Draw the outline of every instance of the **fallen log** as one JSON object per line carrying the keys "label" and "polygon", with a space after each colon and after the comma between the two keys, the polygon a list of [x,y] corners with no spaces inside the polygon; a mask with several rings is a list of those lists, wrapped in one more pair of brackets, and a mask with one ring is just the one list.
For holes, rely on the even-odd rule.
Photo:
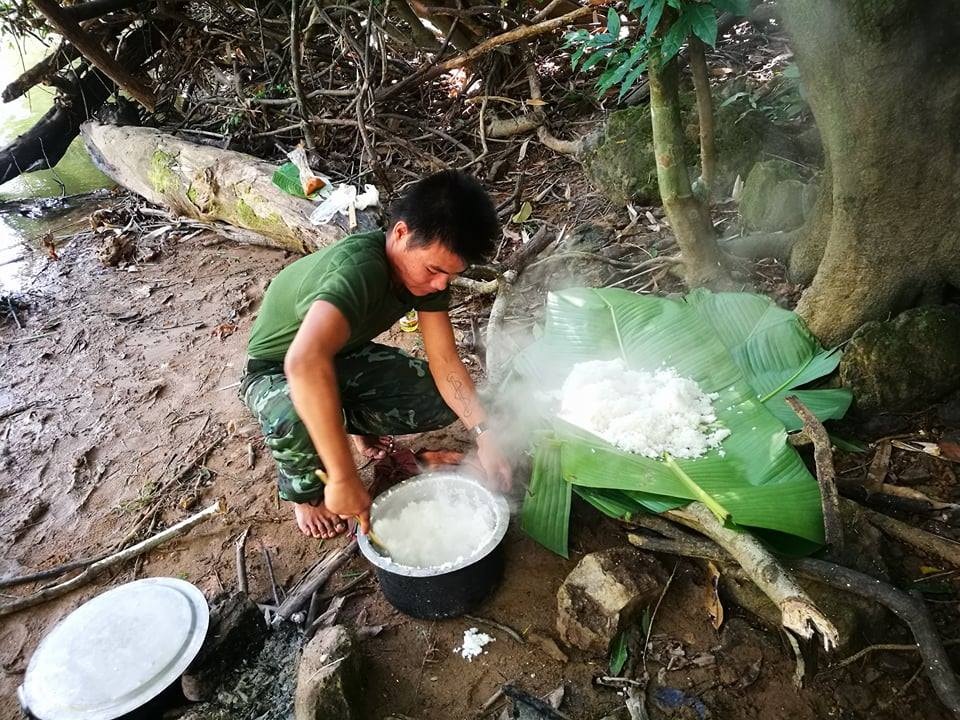
{"label": "fallen log", "polygon": [[[348,233],[348,220],[337,214],[328,224],[317,226],[310,223],[309,216],[315,206],[311,201],[289,195],[272,184],[272,177],[277,166],[246,154],[193,143],[152,128],[85,123],[81,132],[91,157],[99,169],[119,184],[155,204],[168,207],[175,213],[205,222],[218,221],[253,231],[249,241],[301,254],[310,253],[343,237]],[[374,214],[357,212],[358,229],[369,229],[377,226]]]}

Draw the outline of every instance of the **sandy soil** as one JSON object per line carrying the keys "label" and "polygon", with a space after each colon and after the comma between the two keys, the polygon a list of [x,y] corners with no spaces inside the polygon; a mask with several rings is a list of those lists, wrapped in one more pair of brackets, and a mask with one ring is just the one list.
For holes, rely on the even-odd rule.
{"label": "sandy soil", "polygon": [[[107,551],[121,541],[140,521],[143,534],[170,524],[223,496],[229,511],[190,534],[64,598],[0,620],[0,720],[19,717],[14,695],[31,653],[44,632],[83,601],[111,586],[142,576],[178,576],[197,584],[208,597],[235,584],[233,538],[250,525],[250,593],[261,600],[272,594],[260,548],[269,550],[279,585],[287,587],[330,545],[298,534],[288,507],[276,500],[271,463],[254,425],[236,396],[246,337],[267,280],[293,258],[274,251],[213,242],[208,235],[167,244],[157,260],[123,269],[101,265],[93,247],[74,242],[60,249],[60,260],[37,259],[18,314],[22,330],[7,317],[0,328],[0,575],[19,573]],[[622,698],[612,689],[597,686],[592,679],[605,673],[606,660],[563,647],[570,661],[553,658],[533,636],[556,639],[556,590],[585,552],[624,544],[623,530],[585,507],[576,508],[570,560],[555,557],[513,528],[508,535],[506,576],[501,587],[477,614],[513,627],[529,640],[521,645],[499,630],[480,627],[497,638],[472,664],[453,653],[472,620],[422,622],[403,617],[382,599],[373,580],[363,585],[370,591],[347,600],[345,621],[389,627],[364,645],[367,683],[363,716],[380,720],[396,713],[422,720],[475,717],[481,704],[506,680],[539,695],[566,683],[565,713],[574,718],[626,717]],[[945,718],[923,677],[908,683],[920,661],[910,652],[886,656],[883,662],[860,662],[840,671],[823,667],[803,691],[793,689],[793,656],[775,632],[757,630],[732,607],[723,629],[714,631],[706,612],[707,583],[699,566],[682,562],[655,622],[647,664],[655,687],[675,687],[700,698],[717,718]],[[455,427],[443,433],[405,440],[411,446],[466,448],[464,432]],[[367,566],[359,557],[344,569],[340,583]],[[669,715],[653,706],[655,717]]]}

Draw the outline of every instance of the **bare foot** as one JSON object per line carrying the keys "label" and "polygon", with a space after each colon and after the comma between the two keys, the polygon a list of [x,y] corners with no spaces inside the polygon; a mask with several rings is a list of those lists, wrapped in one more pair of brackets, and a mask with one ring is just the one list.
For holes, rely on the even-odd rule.
{"label": "bare foot", "polygon": [[327,510],[323,504],[313,505],[306,503],[294,503],[294,512],[297,524],[300,530],[306,535],[317,538],[329,539],[338,536],[347,530],[347,523],[337,515]]}
{"label": "bare foot", "polygon": [[389,436],[377,436],[353,435],[352,438],[358,450],[362,456],[372,459],[377,460],[383,459],[386,455],[394,449],[394,439]]}

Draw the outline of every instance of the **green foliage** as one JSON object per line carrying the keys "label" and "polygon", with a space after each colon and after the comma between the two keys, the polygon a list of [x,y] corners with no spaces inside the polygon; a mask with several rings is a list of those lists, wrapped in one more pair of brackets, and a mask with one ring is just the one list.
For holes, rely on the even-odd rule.
{"label": "green foliage", "polygon": [[[660,512],[695,501],[704,502],[731,526],[755,529],[780,551],[808,553],[822,543],[823,533],[819,487],[796,452],[787,442],[787,432],[800,426],[783,399],[794,393],[821,419],[842,417],[851,402],[850,392],[834,389],[799,389],[834,371],[840,359],[839,351],[822,349],[797,316],[759,295],[695,290],[680,301],[617,290],[571,289],[549,296],[544,335],[515,361],[516,375],[542,388],[558,387],[575,362],[622,357],[631,368],[653,370],[665,364],[697,382],[704,392],[718,394],[714,404],[719,422],[731,432],[720,447],[697,459],[653,459],[621,451],[597,437],[543,412],[552,436],[538,444],[535,480],[523,509],[523,529],[556,552],[569,517],[542,516],[560,511],[567,500],[563,486],[572,484],[577,494],[611,517],[623,518],[642,511]],[[549,472],[543,472],[542,453],[549,453]]]}
{"label": "green foliage", "polygon": [[598,94],[602,95],[615,86],[619,86],[619,96],[623,97],[646,70],[651,47],[658,46],[662,63],[667,62],[677,55],[683,45],[692,34],[711,47],[715,45],[717,34],[717,12],[731,12],[742,16],[749,11],[749,0],[708,0],[704,2],[693,0],[629,0],[627,11],[634,15],[643,28],[643,32],[635,37],[624,34],[620,14],[613,8],[608,9],[606,29],[602,32],[594,34],[582,29],[566,34],[567,46],[573,48],[571,59],[573,68],[588,71],[597,67],[603,67],[596,83]]}
{"label": "green foliage", "polygon": [[621,631],[614,640],[611,647],[609,659],[609,669],[610,675],[615,677],[619,676],[623,669],[628,658],[628,654],[627,631]]}
{"label": "green foliage", "polygon": [[720,105],[721,109],[739,101],[748,105],[748,113],[751,109],[761,112],[775,123],[787,123],[805,119],[810,113],[808,104],[803,89],[798,68],[794,63],[790,63],[780,73],[772,89],[765,91],[743,91],[732,94]]}

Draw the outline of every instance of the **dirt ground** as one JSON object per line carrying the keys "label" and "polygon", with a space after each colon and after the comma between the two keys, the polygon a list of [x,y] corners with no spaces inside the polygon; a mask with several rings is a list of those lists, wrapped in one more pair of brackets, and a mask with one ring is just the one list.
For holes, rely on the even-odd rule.
{"label": "dirt ground", "polygon": [[[168,525],[223,496],[228,512],[179,539],[61,599],[0,619],[0,720],[20,717],[14,693],[40,637],[78,604],[111,586],[145,576],[177,576],[195,583],[209,597],[236,584],[233,540],[249,525],[250,594],[263,601],[272,594],[260,547],[269,552],[279,586],[288,588],[331,544],[303,537],[294,525],[290,508],[276,499],[271,460],[236,393],[248,332],[267,281],[293,258],[276,251],[217,242],[211,235],[166,244],[158,258],[123,268],[103,266],[92,246],[75,241],[59,248],[57,261],[38,253],[21,294],[20,329],[7,317],[0,329],[0,577],[107,552],[139,524],[142,535]],[[348,599],[343,617],[347,623],[387,625],[383,633],[365,642],[366,682],[363,717],[379,720],[395,715],[424,720],[477,717],[480,706],[506,681],[537,695],[567,685],[563,711],[571,718],[627,717],[622,695],[593,681],[606,673],[606,660],[563,647],[567,662],[549,646],[556,640],[556,591],[566,575],[586,552],[625,544],[624,531],[586,507],[575,508],[569,561],[553,555],[512,527],[506,542],[505,581],[476,615],[513,627],[528,640],[521,645],[503,632],[467,619],[427,623],[403,617],[385,602],[372,579],[361,586],[369,591]],[[654,622],[646,663],[652,689],[675,688],[702,702],[714,718],[945,718],[912,652],[874,654],[841,670],[822,665],[801,691],[793,687],[793,653],[775,631],[764,630],[730,605],[723,628],[715,631],[707,614],[708,582],[699,565],[682,561]],[[474,625],[496,637],[486,653],[470,663],[454,652],[465,630]],[[411,447],[467,447],[462,427],[404,441]],[[696,707],[670,711],[651,701],[654,717],[698,717]],[[359,557],[341,571],[340,584],[367,567]],[[390,336],[415,348],[416,337],[398,332]],[[668,573],[675,561],[661,558]]]}

